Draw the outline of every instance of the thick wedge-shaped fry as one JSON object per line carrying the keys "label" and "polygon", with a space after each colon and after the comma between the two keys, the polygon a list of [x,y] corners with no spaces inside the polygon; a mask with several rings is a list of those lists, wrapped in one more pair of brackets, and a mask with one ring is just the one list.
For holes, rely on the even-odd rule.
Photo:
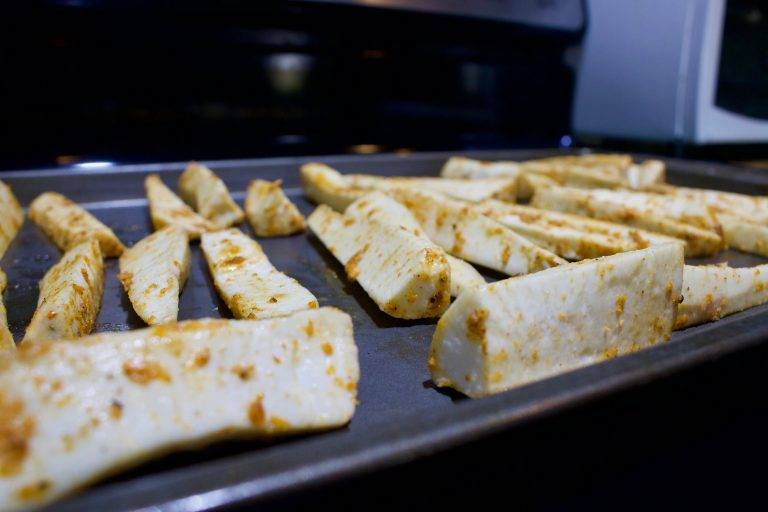
{"label": "thick wedge-shaped fry", "polygon": [[725,243],[727,246],[741,251],[768,257],[768,225],[755,223],[738,216],[725,214],[717,214],[717,219],[720,225]]}
{"label": "thick wedge-shaped fry", "polygon": [[642,190],[651,189],[656,186],[665,182],[665,165],[663,161],[659,160],[647,160],[637,164],[632,164],[624,170],[624,178],[629,188],[637,190]]}
{"label": "thick wedge-shaped fry", "polygon": [[13,337],[8,327],[6,310],[2,296],[2,294],[7,286],[7,275],[0,269],[0,353],[9,350],[14,350],[15,348]]}
{"label": "thick wedge-shaped fry", "polygon": [[528,172],[522,172],[517,181],[517,200],[528,201],[534,194],[536,189],[542,187],[557,186],[560,184],[553,179],[545,175]]}
{"label": "thick wedge-shaped fry", "polygon": [[525,164],[543,164],[573,166],[578,166],[590,168],[611,168],[617,170],[627,169],[632,163],[632,156],[625,154],[591,153],[593,154],[575,155],[565,155],[529,160],[520,163]]}
{"label": "thick wedge-shaped fry", "polygon": [[439,321],[430,347],[429,366],[433,381],[438,385],[452,387],[472,397],[480,397],[641,349],[669,339],[680,295],[683,270],[683,248],[681,244],[666,244],[645,249],[562,266],[526,276],[508,279],[469,290],[461,294]]}
{"label": "thick wedge-shaped fry", "polygon": [[527,206],[515,205],[489,199],[480,205],[482,213],[494,219],[542,247],[566,259],[575,260],[611,255],[616,253],[642,249],[652,245],[675,242],[683,243],[681,240],[613,223],[595,220],[588,217],[546,210]]}
{"label": "thick wedge-shaped fry", "polygon": [[85,241],[66,252],[58,263],[49,269],[40,283],[40,290],[37,308],[26,331],[23,341],[37,340],[74,339],[90,333],[93,327],[100,308],[102,298],[104,279],[103,259],[99,244],[95,239]]}
{"label": "thick wedge-shaped fry", "polygon": [[706,322],[717,320],[725,316],[768,302],[768,264],[744,268],[733,268],[723,265],[685,266],[683,276],[683,301],[679,306],[674,329],[679,329]]}
{"label": "thick wedge-shaped fry", "polygon": [[257,236],[265,237],[290,235],[302,231],[306,228],[306,222],[304,217],[281,189],[281,180],[271,182],[263,180],[252,180],[248,187],[245,203],[245,208],[248,220]]}
{"label": "thick wedge-shaped fry", "polygon": [[67,251],[92,237],[99,242],[102,254],[106,257],[114,257],[122,254],[124,247],[113,231],[84,209],[61,194],[54,192],[45,192],[37,197],[31,204],[29,208],[29,216],[62,251]]}
{"label": "thick wedge-shaped fry", "polygon": [[323,163],[308,163],[301,166],[300,171],[301,185],[306,195],[317,204],[326,204],[338,212],[342,212],[353,202],[367,193],[369,191],[350,188],[341,173]]}
{"label": "thick wedge-shaped fry", "polygon": [[515,162],[505,161],[491,162],[481,161],[458,156],[455,156],[448,159],[441,170],[441,177],[446,178],[469,179],[500,178],[510,178],[515,179],[520,175],[521,171],[519,164]]}
{"label": "thick wedge-shaped fry", "polygon": [[410,319],[435,317],[441,315],[450,302],[450,268],[442,250],[427,239],[404,228],[366,218],[360,219],[333,211],[328,205],[320,205],[308,218],[309,227],[340,263],[344,265],[348,278],[357,281],[382,311],[396,318]]}
{"label": "thick wedge-shaped fry", "polygon": [[244,212],[233,200],[226,185],[215,173],[205,166],[191,161],[179,178],[178,184],[180,197],[193,207],[199,215],[211,222],[219,228],[225,228],[238,223],[244,219]]}
{"label": "thick wedge-shaped fry", "polygon": [[8,185],[0,180],[0,259],[4,255],[8,247],[18,232],[24,220],[24,213],[22,208]]}
{"label": "thick wedge-shaped fry", "polygon": [[[373,192],[354,202],[346,209],[345,214],[361,221],[368,219],[390,224],[397,227],[401,226],[419,236],[426,236],[413,215],[405,206],[390,197],[379,192]],[[452,297],[456,297],[462,291],[470,287],[486,284],[485,280],[479,272],[470,264],[458,258],[445,254],[450,268],[450,292]]]}
{"label": "thick wedge-shaped fry", "polygon": [[296,280],[277,270],[270,262],[259,244],[236,228],[204,234],[201,240],[201,248],[205,256],[216,289],[236,318],[249,319],[261,319],[287,315],[294,312],[318,307],[318,302],[314,295],[299,284]]}
{"label": "thick wedge-shaped fry", "polygon": [[152,174],[145,177],[145,188],[152,222],[155,230],[161,229],[167,226],[175,226],[185,231],[191,239],[198,239],[201,234],[218,229],[217,225],[197,214],[165,185],[157,174]]}
{"label": "thick wedge-shaped fry", "polygon": [[686,241],[686,256],[701,256],[714,254],[723,248],[723,239],[713,231],[681,222],[651,209],[631,207],[616,201],[604,200],[592,193],[595,191],[564,187],[538,188],[531,202],[532,206],[544,209],[576,214],[635,227],[680,239]]}
{"label": "thick wedge-shaped fry", "polygon": [[763,224],[768,224],[768,196],[754,196],[716,190],[680,187],[665,184],[656,186],[654,191],[661,193],[691,200],[706,205],[719,214],[728,214],[742,217],[752,222]]}
{"label": "thick wedge-shaped fry", "polygon": [[72,492],[96,480],[170,451],[196,447],[222,439],[268,437],[340,427],[350,421],[355,409],[359,367],[350,316],[332,307],[297,313],[289,317],[263,321],[207,320],[189,321],[126,332],[98,334],[79,340],[56,343],[34,342],[21,346],[17,356],[2,359],[0,377],[0,501],[4,510],[38,506]]}
{"label": "thick wedge-shaped fry", "polygon": [[565,260],[533,243],[492,219],[481,214],[478,206],[460,202],[431,193],[401,189],[391,192],[392,196],[408,208],[429,238],[452,255],[506,274],[513,275],[525,274],[565,263]]}
{"label": "thick wedge-shaped fry", "polygon": [[370,175],[350,174],[343,176],[347,184],[354,189],[363,189],[385,191],[389,191],[400,188],[418,190],[425,190],[442,194],[457,199],[470,202],[477,202],[487,199],[497,199],[514,202],[516,198],[516,178],[490,178],[470,179],[423,177],[387,177]]}
{"label": "thick wedge-shaped fry", "polygon": [[124,253],[119,260],[120,270],[118,277],[122,283],[136,312],[149,325],[165,323],[177,320],[179,308],[179,294],[188,276],[190,263],[190,250],[186,233],[178,227],[169,226],[142,239]]}

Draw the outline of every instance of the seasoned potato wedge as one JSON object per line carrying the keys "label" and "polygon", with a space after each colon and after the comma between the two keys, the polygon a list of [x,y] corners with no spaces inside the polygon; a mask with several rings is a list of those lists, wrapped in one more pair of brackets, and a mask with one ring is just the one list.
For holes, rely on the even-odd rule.
{"label": "seasoned potato wedge", "polygon": [[565,260],[533,243],[492,219],[481,214],[479,207],[440,196],[436,194],[403,189],[399,189],[391,192],[392,196],[408,208],[428,237],[452,255],[506,274],[513,275],[525,274],[565,263]]}
{"label": "seasoned potato wedge", "polygon": [[190,162],[185,170],[179,177],[178,185],[180,197],[195,209],[199,215],[211,222],[219,228],[225,228],[238,223],[244,219],[244,212],[232,198],[224,182],[212,171],[207,167],[195,162]]}
{"label": "seasoned potato wedge", "polygon": [[88,239],[93,238],[99,242],[102,254],[106,257],[116,257],[123,253],[124,247],[113,231],[84,209],[61,194],[54,192],[45,192],[37,197],[31,204],[29,208],[29,216],[62,251],[68,251]]}
{"label": "seasoned potato wedge", "polygon": [[302,231],[306,228],[306,222],[304,217],[281,189],[281,180],[271,182],[263,180],[252,180],[248,187],[245,205],[247,217],[256,235],[264,237],[289,235]]}
{"label": "seasoned potato wedge", "polygon": [[308,163],[301,166],[300,171],[301,185],[306,195],[317,204],[326,204],[338,212],[343,212],[352,202],[365,195],[368,191],[349,187],[341,173],[323,163]]}
{"label": "seasoned potato wedge", "polygon": [[320,205],[308,218],[309,227],[340,263],[344,265],[347,277],[358,282],[380,309],[393,317],[407,319],[438,317],[450,303],[450,268],[442,250],[427,239],[404,228],[366,218],[360,219],[333,211],[328,205]]}
{"label": "seasoned potato wedge", "polygon": [[768,302],[768,263],[754,267],[742,268],[733,268],[723,265],[685,266],[683,276],[683,301],[678,307],[678,313],[674,329],[680,329],[690,326],[719,319],[725,316]]}
{"label": "seasoned potato wedge", "polygon": [[155,230],[161,229],[167,226],[175,226],[185,231],[191,240],[198,239],[202,233],[218,230],[217,225],[197,214],[165,185],[157,174],[149,174],[145,180],[145,188],[152,222]]}
{"label": "seasoned potato wedge", "polygon": [[487,199],[497,199],[514,202],[516,198],[516,178],[489,178],[471,179],[424,177],[387,177],[371,175],[348,174],[343,176],[347,185],[354,189],[380,190],[385,192],[401,188],[417,190],[425,190],[442,194],[457,199],[470,202],[477,202]]}
{"label": "seasoned potato wedge", "polygon": [[279,271],[273,267],[259,244],[237,229],[231,229],[203,234],[201,241],[201,248],[205,256],[216,289],[236,318],[251,319],[261,319],[287,315],[296,311],[318,307],[318,302],[314,295],[302,286],[294,279]]}
{"label": "seasoned potato wedge", "polygon": [[562,266],[525,276],[508,279],[466,291],[460,295],[439,321],[430,346],[429,366],[433,381],[440,387],[452,387],[471,397],[484,396],[644,348],[669,339],[680,295],[683,272],[683,248],[681,244],[667,244]]}
{"label": "seasoned potato wedge", "polygon": [[0,259],[4,255],[8,247],[18,232],[24,220],[24,213],[22,208],[8,185],[0,180]]}
{"label": "seasoned potato wedge", "polygon": [[168,226],[146,237],[124,252],[119,261],[120,271],[118,278],[123,285],[136,313],[149,325],[166,323],[177,320],[179,308],[179,294],[188,276],[191,257],[187,235],[183,230],[175,226]]}
{"label": "seasoned potato wedge", "polygon": [[52,343],[33,341],[21,346],[17,356],[0,359],[0,410],[4,422],[0,434],[0,502],[6,510],[40,505],[66,495],[98,479],[170,451],[196,447],[224,439],[270,437],[339,427],[349,422],[355,410],[359,368],[351,318],[335,308],[324,308],[265,321],[196,320],[126,332],[104,333],[77,340]]}
{"label": "seasoned potato wedge", "polygon": [[50,340],[79,338],[91,332],[100,308],[102,298],[104,279],[103,261],[99,243],[96,239],[90,239],[79,244],[66,252],[58,263],[49,269],[40,283],[40,290],[37,308],[26,331],[23,342],[30,340]]}
{"label": "seasoned potato wedge", "polygon": [[8,327],[7,318],[7,314],[2,295],[7,286],[7,275],[0,269],[0,353],[9,350],[14,350],[15,348],[13,337]]}

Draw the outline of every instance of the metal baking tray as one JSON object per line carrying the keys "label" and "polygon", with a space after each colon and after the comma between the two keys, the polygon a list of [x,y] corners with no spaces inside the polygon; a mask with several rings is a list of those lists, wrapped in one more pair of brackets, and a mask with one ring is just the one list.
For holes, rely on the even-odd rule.
{"label": "metal baking tray", "polygon": [[[642,383],[758,343],[768,337],[768,306],[754,308],[716,322],[674,333],[671,342],[480,400],[470,400],[432,386],[425,361],[435,321],[402,321],[383,315],[358,285],[347,281],[342,268],[311,233],[293,236],[258,240],[275,266],[295,278],[316,295],[322,305],[337,306],[352,315],[361,368],[358,409],[351,423],[340,430],[267,442],[227,442],[204,449],[173,454],[118,475],[49,508],[59,510],[108,509],[114,511],[143,509],[183,511],[205,510],[261,500],[422,457],[559,410]],[[149,172],[159,172],[165,182],[173,187],[185,164],[173,164],[118,166],[104,170],[68,169],[4,172],[0,177],[11,185],[25,207],[41,191],[56,190],[81,203],[112,228],[128,246],[151,232],[142,179]],[[268,159],[206,162],[226,181],[237,200],[242,201],[248,181],[255,178],[282,179],[287,193],[307,215],[313,208],[299,189],[298,165],[319,159],[343,171],[392,175],[436,175],[449,153],[420,154]],[[10,282],[5,294],[10,328],[19,340],[37,302],[37,283],[61,254],[34,225],[27,220],[1,262]],[[768,174],[748,169],[708,163],[668,159],[668,180],[675,184],[713,188],[762,195],[768,190]],[[180,319],[232,316],[215,293],[197,244],[193,244],[191,273],[180,299]],[[117,281],[117,260],[107,260],[104,298],[95,331],[116,331],[143,327]],[[465,152],[470,157],[489,159],[524,159],[552,155],[558,151]],[[728,251],[709,261],[728,261],[736,267],[764,263],[764,259]]]}

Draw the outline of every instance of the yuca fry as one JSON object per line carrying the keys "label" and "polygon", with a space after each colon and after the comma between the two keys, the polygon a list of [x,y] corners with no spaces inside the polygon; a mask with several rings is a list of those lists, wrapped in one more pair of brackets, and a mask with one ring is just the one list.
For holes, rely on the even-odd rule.
{"label": "yuca fry", "polygon": [[236,318],[249,319],[262,319],[287,315],[294,312],[318,307],[318,302],[314,295],[302,286],[296,280],[277,270],[270,262],[259,244],[236,228],[203,234],[201,241],[201,248],[205,257],[216,289]]}
{"label": "yuca fry", "polygon": [[768,225],[755,223],[738,216],[723,214],[717,214],[716,217],[720,225],[725,243],[729,247],[741,251],[768,257]]}
{"label": "yuca fry", "polygon": [[681,244],[665,244],[641,250],[561,266],[526,276],[503,280],[467,291],[461,294],[439,321],[430,347],[429,366],[432,379],[438,386],[454,388],[471,397],[480,397],[645,348],[669,339],[680,294],[683,269],[683,249]]}
{"label": "yuca fry", "polygon": [[754,267],[740,268],[732,268],[725,265],[711,265],[695,266],[685,265],[683,275],[683,301],[678,307],[675,329],[680,329],[690,326],[719,319],[723,317],[768,302],[768,263]]}
{"label": "yuca fry", "polygon": [[561,185],[557,181],[547,176],[531,172],[522,172],[519,177],[517,183],[517,199],[523,201],[529,201],[534,194],[536,189],[542,187],[557,186]]}
{"label": "yuca fry", "polygon": [[680,187],[665,185],[658,188],[658,192],[689,199],[707,205],[717,213],[739,216],[751,222],[762,224],[768,224],[768,196],[755,196],[715,190]]}
{"label": "yuca fry", "polygon": [[159,230],[167,226],[175,226],[185,231],[191,240],[198,239],[202,233],[214,231],[218,228],[215,224],[197,214],[165,185],[157,174],[149,174],[145,180],[145,187],[151,219],[155,230]]}
{"label": "yuca fry", "polygon": [[0,502],[5,510],[39,506],[66,495],[108,475],[175,450],[200,447],[223,439],[263,438],[335,428],[349,422],[355,410],[359,368],[351,318],[336,308],[324,308],[277,319],[258,321],[218,320],[207,319],[168,324],[134,331],[98,334],[78,340],[53,343],[34,341],[19,347],[18,356],[0,358],[0,408],[4,424],[0,431]]}
{"label": "yuca fry", "polygon": [[[426,237],[426,235],[411,212],[404,206],[392,198],[379,192],[373,192],[355,202],[346,209],[344,214],[361,221],[368,219],[390,224],[396,227],[402,227],[418,236]],[[452,297],[456,297],[464,290],[471,287],[485,284],[485,280],[479,272],[470,264],[458,258],[445,254],[450,268],[450,292]]]}
{"label": "yuca fry", "polygon": [[683,243],[681,240],[608,222],[599,221],[586,217],[540,209],[528,206],[514,205],[493,200],[489,200],[480,204],[482,213],[506,226],[540,246],[566,259],[575,260],[605,256],[665,243]]}
{"label": "yuca fry", "polygon": [[590,153],[592,154],[574,155],[563,155],[529,160],[520,162],[524,164],[544,164],[567,165],[573,165],[585,167],[599,167],[603,168],[607,167],[619,170],[625,169],[632,165],[632,157],[627,154],[603,153]]}
{"label": "yuca fry", "polygon": [[344,267],[348,278],[357,281],[381,310],[393,317],[406,319],[427,318],[440,316],[450,302],[450,267],[442,250],[426,238],[399,227],[369,219],[357,219],[334,211],[327,205],[321,205],[308,217],[308,225],[325,246]]}
{"label": "yuca fry", "polygon": [[113,231],[84,209],[61,194],[54,192],[45,192],[37,197],[29,206],[29,216],[62,251],[68,251],[86,240],[93,238],[99,242],[102,254],[106,257],[116,257],[123,253],[124,247]]}
{"label": "yuca fry", "polygon": [[223,180],[207,167],[195,162],[190,162],[185,170],[179,177],[178,184],[180,197],[187,203],[201,216],[211,222],[219,228],[226,228],[242,221],[245,216],[243,211],[232,198]]}
{"label": "yuca fry", "polygon": [[605,201],[593,195],[594,191],[565,187],[538,188],[530,204],[534,207],[586,216],[605,221],[614,222],[665,235],[686,241],[686,256],[703,256],[715,254],[723,248],[723,240],[717,233],[672,219],[653,210],[626,206],[618,201]]}
{"label": "yuca fry", "polygon": [[4,255],[8,247],[18,232],[24,220],[24,213],[22,208],[8,185],[0,180],[0,259]]}
{"label": "yuca fry", "polygon": [[66,252],[58,263],[49,269],[40,283],[40,292],[36,310],[25,333],[22,343],[33,340],[75,339],[90,333],[93,327],[100,308],[102,298],[104,279],[103,261],[99,243],[95,238],[85,241]]}
{"label": "yuca fry", "polygon": [[452,255],[509,275],[518,275],[533,272],[561,264],[566,262],[562,258],[534,244],[503,225],[481,214],[478,206],[442,197],[437,194],[401,189],[391,192],[392,196],[408,208],[428,237]]}
{"label": "yuca fry", "polygon": [[8,327],[7,318],[7,314],[2,295],[7,286],[7,275],[0,269],[0,355],[5,351],[11,350],[12,352],[16,348],[13,337]]}
{"label": "yuca fry", "polygon": [[187,234],[181,229],[175,226],[168,226],[149,235],[124,252],[119,261],[120,271],[118,278],[122,283],[135,311],[149,325],[166,323],[177,320],[179,309],[179,294],[188,276],[191,258]]}
{"label": "yuca fry", "polygon": [[390,177],[355,174],[342,175],[346,183],[353,189],[379,190],[385,192],[400,188],[419,190],[425,190],[442,194],[452,198],[470,202],[477,202],[487,199],[497,199],[514,202],[516,198],[516,178],[489,178],[473,179],[422,177]]}
{"label": "yuca fry", "polygon": [[300,171],[301,185],[306,195],[318,205],[325,204],[338,212],[342,212],[353,202],[369,192],[349,187],[341,173],[323,163],[308,163],[301,166]]}
{"label": "yuca fry", "polygon": [[245,208],[248,220],[257,236],[267,237],[288,235],[303,231],[306,227],[306,222],[304,217],[281,189],[281,179],[271,182],[259,179],[251,181],[248,187],[245,203]]}
{"label": "yuca fry", "polygon": [[643,190],[652,189],[658,185],[665,183],[665,165],[663,161],[659,160],[647,160],[637,164],[633,164],[626,168],[623,173],[624,179],[630,189],[639,190]]}
{"label": "yuca fry", "polygon": [[508,178],[517,179],[521,172],[520,166],[514,162],[507,161],[489,162],[471,159],[459,156],[453,156],[448,159],[441,170],[441,177],[445,178],[464,179]]}

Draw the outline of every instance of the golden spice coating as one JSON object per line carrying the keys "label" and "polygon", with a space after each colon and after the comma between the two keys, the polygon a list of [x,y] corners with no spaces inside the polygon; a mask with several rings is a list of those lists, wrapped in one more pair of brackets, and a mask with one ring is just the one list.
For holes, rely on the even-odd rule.
{"label": "golden spice coating", "polygon": [[0,269],[0,353],[10,350],[15,350],[15,344],[7,323],[7,314],[4,302],[2,298],[2,294],[7,286],[7,275]]}
{"label": "golden spice coating", "polygon": [[37,307],[22,341],[37,340],[75,339],[91,332],[100,308],[103,290],[104,274],[102,254],[98,242],[94,239],[85,241],[66,252],[58,263],[49,269],[40,283],[40,292]]}
{"label": "golden spice coating", "polygon": [[8,247],[18,232],[24,220],[24,213],[22,208],[8,185],[0,180],[0,259],[4,255]]}
{"label": "golden spice coating", "polygon": [[155,230],[159,230],[167,226],[175,226],[185,231],[191,240],[198,239],[202,233],[218,230],[218,226],[197,214],[165,185],[157,174],[149,174],[145,180],[145,188],[152,222]]}
{"label": "golden spice coating", "polygon": [[370,191],[352,188],[345,180],[342,174],[325,164],[312,162],[302,165],[300,169],[301,184],[305,194],[317,204],[325,204],[338,212],[342,212],[353,202]]}
{"label": "golden spice coating", "polygon": [[199,215],[210,221],[219,228],[225,228],[238,223],[244,219],[244,212],[233,200],[226,185],[215,173],[205,166],[195,162],[191,162],[179,178],[178,184],[180,197],[193,207]]}
{"label": "golden spice coating", "polygon": [[124,247],[112,230],[87,211],[66,197],[56,192],[45,192],[37,197],[31,204],[29,208],[29,216],[62,251],[68,251],[88,239],[93,238],[99,242],[102,254],[106,257],[116,257],[123,253]]}
{"label": "golden spice coating", "polygon": [[516,178],[495,178],[466,179],[458,178],[418,177],[387,177],[371,175],[353,174],[343,175],[344,180],[351,188],[358,189],[377,190],[385,192],[400,188],[418,190],[426,190],[464,201],[477,202],[487,199],[496,199],[515,202],[516,196]]}
{"label": "golden spice coating", "polygon": [[263,180],[252,180],[248,187],[245,203],[245,209],[248,220],[257,236],[265,237],[289,235],[306,230],[306,220],[295,205],[284,193],[281,187],[282,180],[271,182]]}

